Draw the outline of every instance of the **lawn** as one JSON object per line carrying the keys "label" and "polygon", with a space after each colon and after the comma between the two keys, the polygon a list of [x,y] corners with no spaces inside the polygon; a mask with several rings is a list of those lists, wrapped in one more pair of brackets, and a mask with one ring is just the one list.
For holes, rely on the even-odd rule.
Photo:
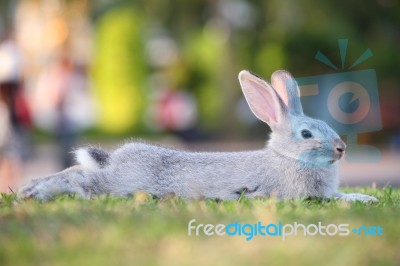
{"label": "lawn", "polygon": [[[347,203],[337,201],[301,200],[278,201],[274,199],[261,199],[251,200],[243,198],[237,201],[220,202],[211,200],[189,201],[173,198],[159,200],[141,192],[130,198],[101,197],[91,200],[85,200],[66,196],[44,203],[32,200],[20,201],[13,195],[0,194],[0,265],[400,265],[400,189],[384,188],[379,189],[367,187],[354,189],[346,188],[347,192],[357,192],[372,195],[380,199],[380,203],[364,204],[359,202]],[[277,223],[288,224],[301,223],[306,225],[313,224],[348,224],[349,229],[374,226],[383,228],[382,235],[367,235],[364,229],[359,235],[352,232],[345,236],[303,236],[301,232],[296,236],[289,236],[284,240],[279,236],[255,236],[250,240],[246,240],[246,235],[236,236],[207,236],[200,230],[200,235],[195,237],[195,229],[188,237],[188,222],[193,219],[197,219],[192,225],[205,224],[229,224],[234,222],[255,224],[259,221],[263,224]]]}

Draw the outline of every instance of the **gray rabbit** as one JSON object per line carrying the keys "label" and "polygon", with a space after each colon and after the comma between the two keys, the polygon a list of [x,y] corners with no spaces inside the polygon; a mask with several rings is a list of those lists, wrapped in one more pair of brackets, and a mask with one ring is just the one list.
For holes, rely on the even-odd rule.
{"label": "gray rabbit", "polygon": [[95,195],[106,194],[121,196],[128,196],[138,191],[145,191],[157,197],[164,197],[171,194],[187,199],[200,199],[205,198],[225,200],[235,200],[244,195],[249,198],[271,196],[281,199],[302,198],[334,198],[349,201],[377,202],[376,197],[360,194],[346,194],[338,192],[338,170],[337,161],[343,157],[346,146],[334,130],[324,122],[305,116],[301,105],[298,86],[294,78],[287,71],[276,71],[272,76],[272,85],[247,71],[240,71],[239,80],[246,99],[256,117],[268,124],[272,131],[266,147],[260,150],[237,152],[188,152],[170,149],[142,142],[128,143],[110,153],[100,149],[91,147],[78,149],[75,153],[78,165],[45,178],[34,180],[18,192],[21,198],[36,198],[42,200],[48,200],[60,194],[75,194],[84,198],[90,198]]}

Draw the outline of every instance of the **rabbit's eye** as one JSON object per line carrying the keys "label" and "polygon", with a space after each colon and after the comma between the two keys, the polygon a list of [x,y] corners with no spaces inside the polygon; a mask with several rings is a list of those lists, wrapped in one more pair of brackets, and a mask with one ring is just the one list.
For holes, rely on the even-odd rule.
{"label": "rabbit's eye", "polygon": [[304,139],[308,139],[313,137],[311,132],[308,130],[303,130],[302,129],[301,134]]}

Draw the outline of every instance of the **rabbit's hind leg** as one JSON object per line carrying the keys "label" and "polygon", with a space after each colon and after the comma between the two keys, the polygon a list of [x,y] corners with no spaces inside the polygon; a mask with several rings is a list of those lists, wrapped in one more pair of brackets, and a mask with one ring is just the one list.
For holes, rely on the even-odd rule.
{"label": "rabbit's hind leg", "polygon": [[53,198],[58,195],[67,194],[75,194],[80,197],[85,198],[90,198],[92,192],[93,192],[88,184],[88,177],[85,176],[85,172],[78,166],[75,166],[53,175],[49,176],[45,178],[37,179],[33,180],[25,186],[20,189],[18,195],[21,198],[34,198],[43,201],[49,200]]}

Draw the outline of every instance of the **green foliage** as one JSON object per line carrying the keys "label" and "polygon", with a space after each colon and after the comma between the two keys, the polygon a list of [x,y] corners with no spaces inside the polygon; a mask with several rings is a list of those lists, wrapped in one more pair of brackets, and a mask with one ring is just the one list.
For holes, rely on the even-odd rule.
{"label": "green foliage", "polygon": [[205,28],[204,31],[198,31],[192,34],[185,44],[185,59],[186,57],[189,65],[189,71],[188,75],[193,75],[201,78],[197,82],[190,84],[192,87],[191,89],[197,97],[200,117],[201,122],[204,127],[209,127],[214,128],[218,125],[220,125],[222,109],[225,102],[223,92],[220,88],[224,83],[220,81],[221,77],[221,71],[225,66],[224,58],[229,56],[228,51],[226,51],[226,39],[225,41],[216,28]]}
{"label": "green foliage", "polygon": [[[117,5],[111,5],[98,20],[96,24],[96,49],[93,69],[96,92],[100,103],[101,116],[99,120],[102,127],[112,132],[124,131],[128,128],[136,128],[143,120],[143,108],[146,104],[148,80],[149,74],[159,71],[169,73],[168,82],[173,84],[176,88],[190,91],[197,97],[200,119],[200,126],[209,130],[221,130],[232,131],[227,122],[236,120],[233,110],[241,94],[236,78],[238,72],[242,69],[249,69],[268,79],[272,72],[281,68],[290,70],[296,77],[309,76],[336,72],[314,59],[316,52],[321,51],[329,57],[333,63],[339,65],[340,59],[337,39],[349,39],[349,44],[345,67],[344,72],[369,47],[375,56],[356,68],[361,69],[373,68],[377,71],[379,79],[386,79],[395,84],[400,84],[400,80],[396,72],[400,61],[398,28],[400,10],[397,1],[317,1],[304,0],[298,1],[281,0],[229,1],[143,1],[123,1]],[[144,58],[144,45],[154,26],[174,40],[177,46],[179,61],[178,65],[172,64],[164,69],[154,69]],[[241,10],[245,5],[250,11],[250,15],[242,17],[231,11],[231,18],[227,18],[223,11],[233,3],[242,3]],[[101,2],[92,5],[99,10],[102,6]],[[238,21],[246,26],[239,26],[230,20]],[[395,86],[380,89],[386,92]]]}
{"label": "green foliage", "polygon": [[95,94],[99,102],[100,108],[99,107],[100,115],[99,120],[101,128],[108,132],[119,133],[140,126],[142,119],[143,108],[146,101],[144,90],[146,67],[144,60],[143,27],[142,18],[141,14],[130,6],[123,5],[109,11],[98,20],[96,24],[96,36],[95,40],[96,46],[92,70],[92,76],[94,83]]}
{"label": "green foliage", "polygon": [[[398,253],[400,230],[398,223],[400,216],[400,190],[389,188],[380,189],[361,188],[344,190],[374,195],[381,200],[378,204],[344,203],[339,201],[303,200],[276,201],[275,199],[260,199],[250,200],[243,197],[238,201],[216,201],[212,200],[186,201],[175,197],[159,200],[141,192],[130,198],[101,197],[91,200],[83,200],[72,197],[62,196],[50,202],[44,203],[30,200],[24,201],[17,200],[15,196],[2,194],[0,200],[0,265],[108,265],[112,264],[125,265],[202,265],[206,264],[231,265],[264,265],[272,263],[278,265],[396,265],[400,258]],[[347,223],[353,226],[367,225],[365,226],[379,225],[384,228],[384,236],[380,237],[356,236],[352,235],[346,237],[298,236],[289,238],[284,241],[279,238],[257,236],[252,241],[247,241],[242,237],[224,237],[188,236],[187,226],[190,219],[196,219],[196,223],[230,223],[236,221],[247,223],[263,222],[304,223]]]}

